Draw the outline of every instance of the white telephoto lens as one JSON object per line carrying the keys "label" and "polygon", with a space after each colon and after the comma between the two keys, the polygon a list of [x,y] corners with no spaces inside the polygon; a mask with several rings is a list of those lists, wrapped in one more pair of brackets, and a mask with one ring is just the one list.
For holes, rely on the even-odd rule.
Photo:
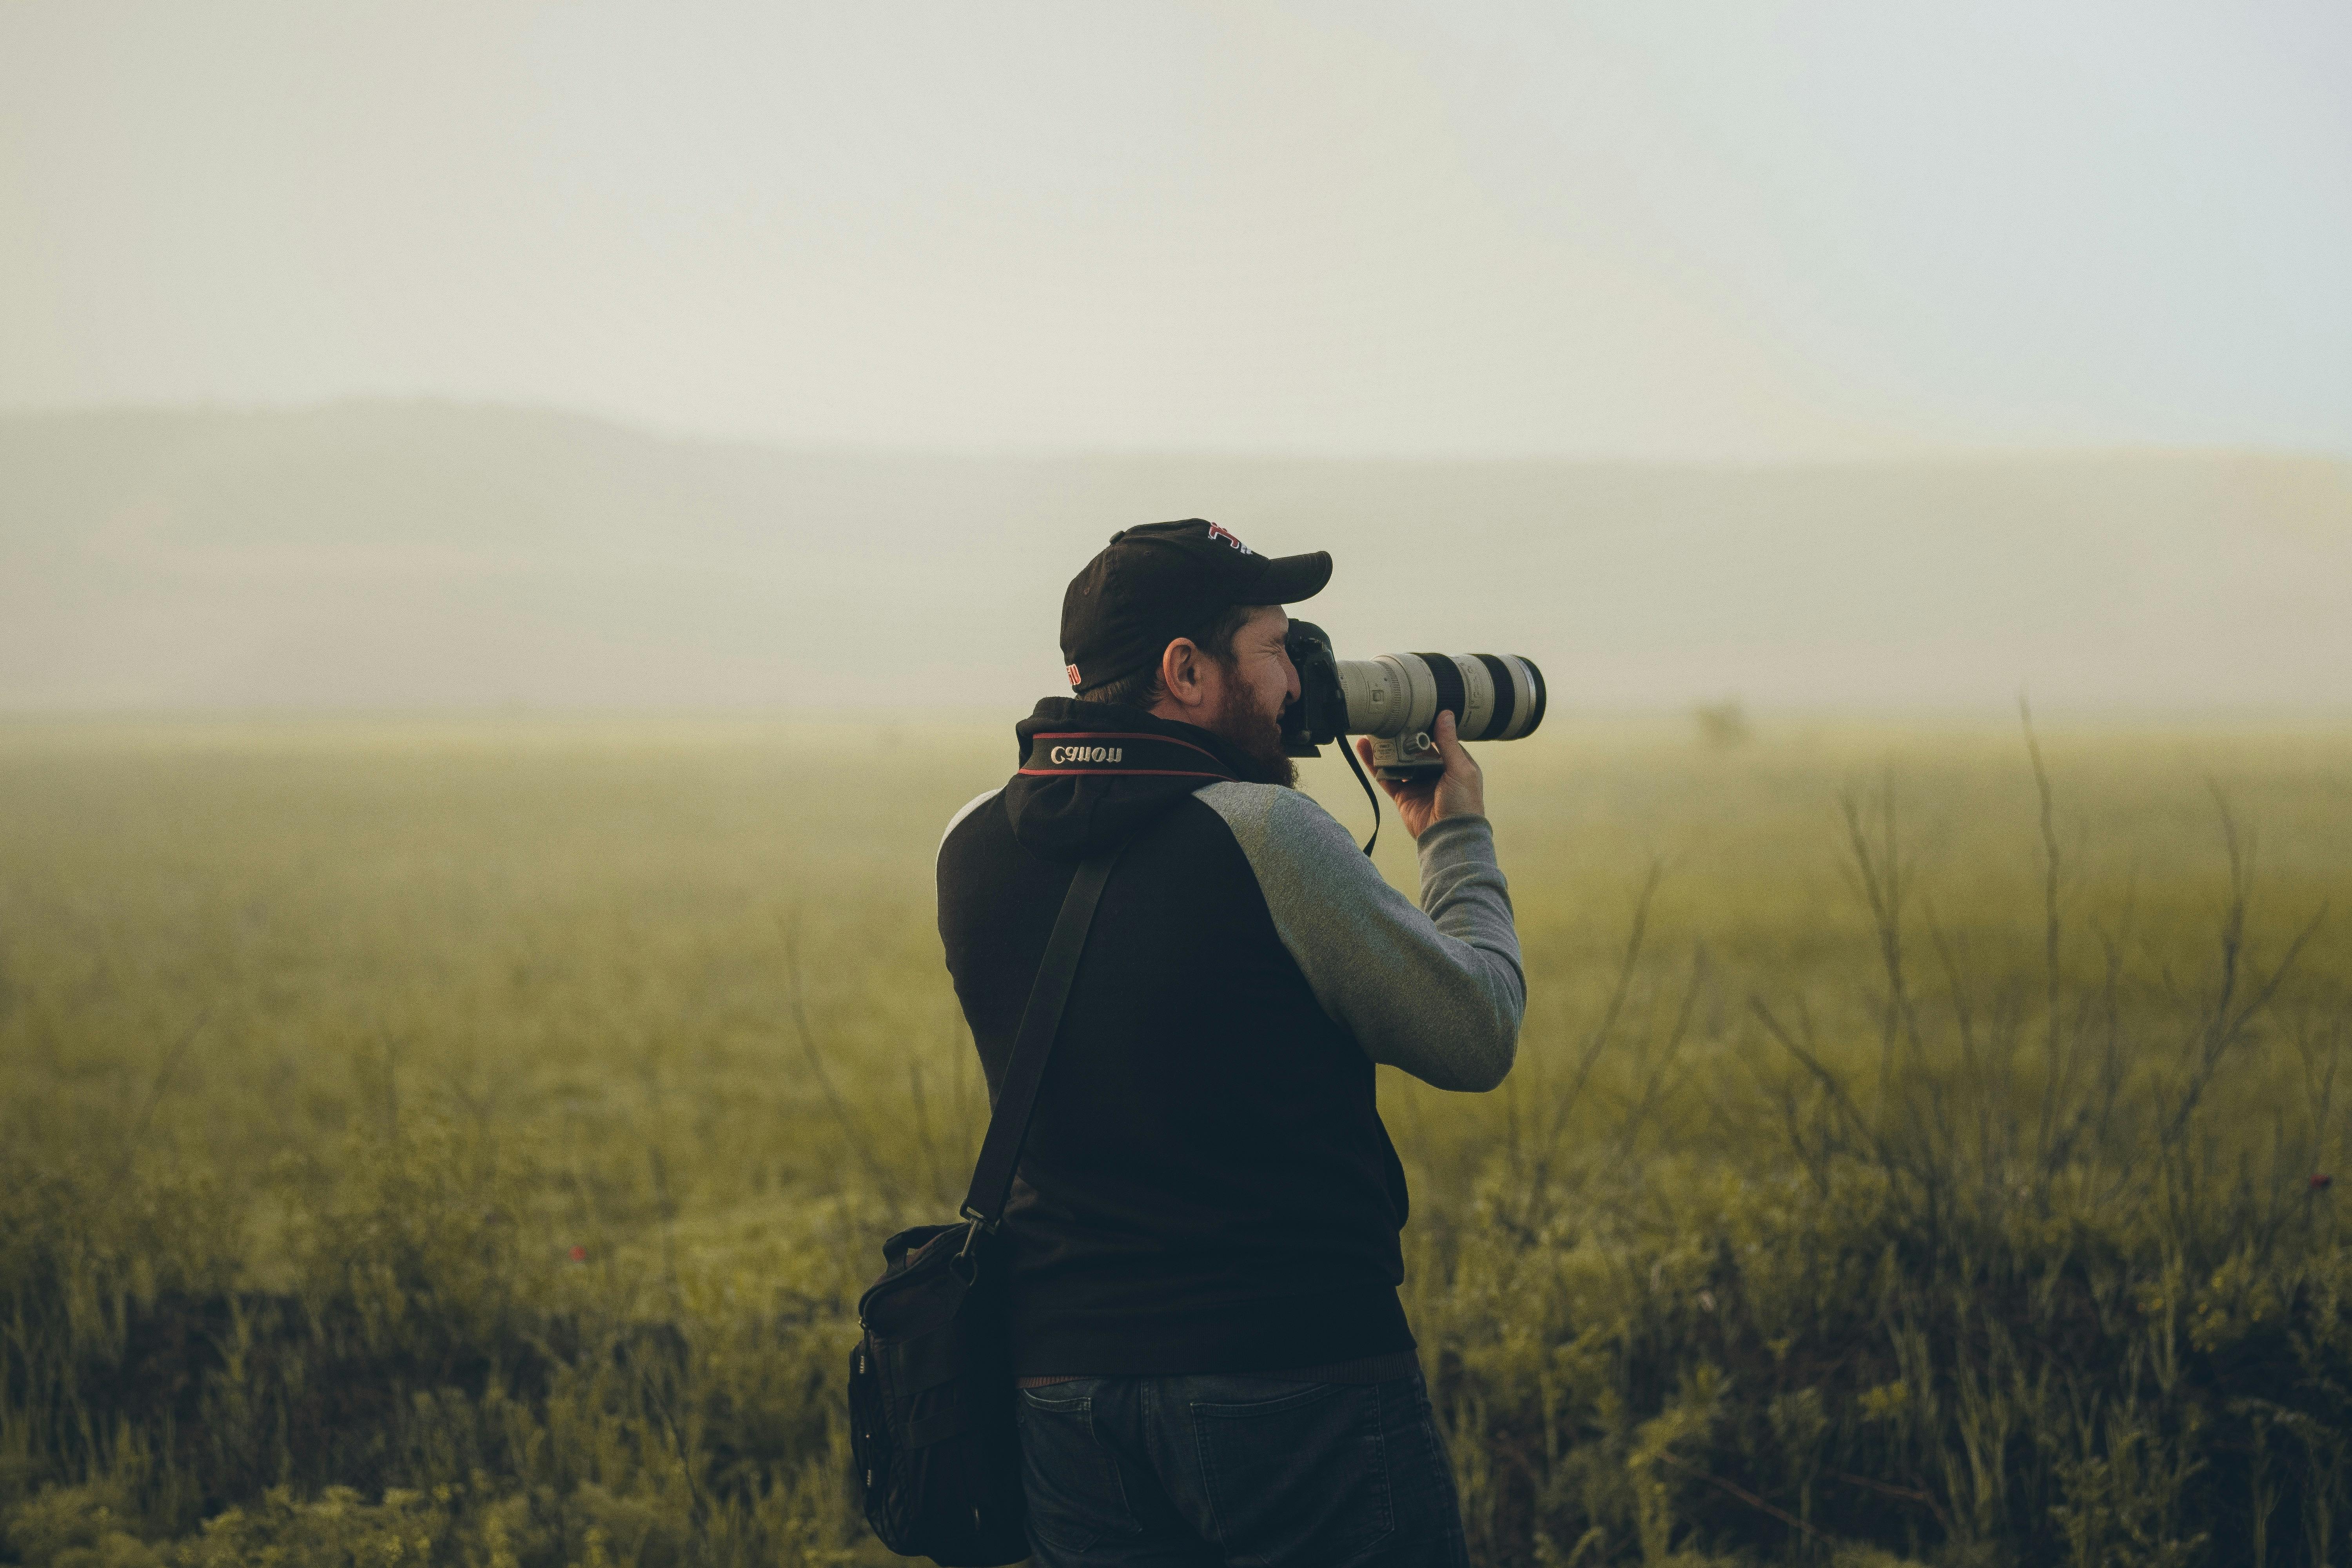
{"label": "white telephoto lens", "polygon": [[1531,660],[1510,655],[1383,654],[1370,659],[1335,661],[1346,710],[1346,731],[1381,738],[1429,732],[1442,710],[1455,713],[1458,737],[1465,741],[1518,739],[1533,731],[1542,719],[1546,695],[1540,672]]}

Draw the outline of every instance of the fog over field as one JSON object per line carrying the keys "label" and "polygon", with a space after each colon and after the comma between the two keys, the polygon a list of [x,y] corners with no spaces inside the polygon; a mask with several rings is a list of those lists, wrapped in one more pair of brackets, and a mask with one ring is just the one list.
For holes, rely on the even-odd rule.
{"label": "fog over field", "polygon": [[[0,1568],[879,1568],[872,1434],[843,1384],[887,1237],[955,1212],[992,1114],[988,1081],[940,946],[942,827],[1016,764],[1013,721],[1064,691],[1064,587],[1116,529],[1199,515],[1267,554],[1330,552],[1328,588],[1296,609],[1343,658],[1387,651],[1517,653],[1549,680],[1541,732],[1477,748],[1525,1009],[1509,1076],[1492,1093],[1374,1072],[1381,1150],[1408,1184],[1399,1292],[1476,1568],[2352,1568],[2352,5],[2315,0],[0,0]],[[1402,896],[1420,889],[1419,845],[1327,745],[1300,782]],[[1336,1458],[1380,1505],[1316,1496],[1328,1469],[1279,1499],[1351,1533],[1385,1507],[1402,1449]],[[1243,1126],[1303,1125],[1311,1107],[1191,1129],[1205,1159]],[[1036,1125],[1090,1115],[1048,1082]],[[1042,1540],[1058,1466],[1032,1453]]]}
{"label": "fog over field", "polygon": [[1843,465],[1664,465],[1160,456],[948,456],[684,441],[557,411],[363,401],[295,411],[164,409],[0,416],[0,706],[12,710],[460,707],[1012,708],[1056,689],[1054,631],[1063,584],[1116,526],[1188,514],[1221,520],[1263,552],[1332,551],[1334,584],[1308,610],[1349,653],[1398,647],[1524,651],[1545,665],[1564,701],[1612,710],[1738,699],[1756,708],[1997,710],[2024,690],[2049,710],[2345,711],[2352,642],[2352,464],[2326,458],[2213,452],[2070,452]]}

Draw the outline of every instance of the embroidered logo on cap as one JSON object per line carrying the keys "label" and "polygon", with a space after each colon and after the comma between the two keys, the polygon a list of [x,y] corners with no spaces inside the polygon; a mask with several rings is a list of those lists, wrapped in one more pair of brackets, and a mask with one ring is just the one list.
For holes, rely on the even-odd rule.
{"label": "embroidered logo on cap", "polygon": [[1246,544],[1221,524],[1211,522],[1209,526],[1209,538],[1220,539],[1226,542],[1235,551],[1244,555],[1255,553]]}
{"label": "embroidered logo on cap", "polygon": [[1074,689],[1081,685],[1081,677],[1079,668],[1075,663],[1067,665],[1066,671],[1070,684]]}

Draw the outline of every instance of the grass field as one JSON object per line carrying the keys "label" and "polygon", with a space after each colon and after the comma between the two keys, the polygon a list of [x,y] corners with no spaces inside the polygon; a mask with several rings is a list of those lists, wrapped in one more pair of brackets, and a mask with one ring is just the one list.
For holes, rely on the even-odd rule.
{"label": "grass field", "polygon": [[[1010,733],[949,724],[487,721],[301,724],[16,722],[0,736],[0,1560],[36,1564],[726,1564],[887,1562],[845,1503],[840,1379],[856,1297],[895,1226],[952,1211],[986,1109],[930,924],[930,853],[948,815],[1011,768]],[[1708,750],[1682,724],[1557,720],[1535,742],[1483,750],[1532,993],[1519,1067],[1492,1096],[1445,1096],[1383,1071],[1382,1107],[1414,1184],[1406,1291],[1482,1563],[2311,1563],[2352,1556],[2352,1263],[2340,1221],[2352,1052],[2352,731],[2044,729],[2038,770],[2018,730],[1769,724],[1748,744]],[[1367,808],[1328,758],[1308,781],[1352,827]],[[1411,888],[1409,847],[1391,818],[1381,864]]]}

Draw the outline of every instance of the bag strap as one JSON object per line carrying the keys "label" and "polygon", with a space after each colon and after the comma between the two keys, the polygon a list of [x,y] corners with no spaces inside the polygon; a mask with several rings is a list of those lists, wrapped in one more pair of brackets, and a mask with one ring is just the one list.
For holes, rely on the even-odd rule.
{"label": "bag strap", "polygon": [[992,1234],[997,1227],[1009,1197],[1022,1148],[1074,977],[1100,897],[1121,846],[1084,860],[1073,877],[1033,984],[961,1214]]}

